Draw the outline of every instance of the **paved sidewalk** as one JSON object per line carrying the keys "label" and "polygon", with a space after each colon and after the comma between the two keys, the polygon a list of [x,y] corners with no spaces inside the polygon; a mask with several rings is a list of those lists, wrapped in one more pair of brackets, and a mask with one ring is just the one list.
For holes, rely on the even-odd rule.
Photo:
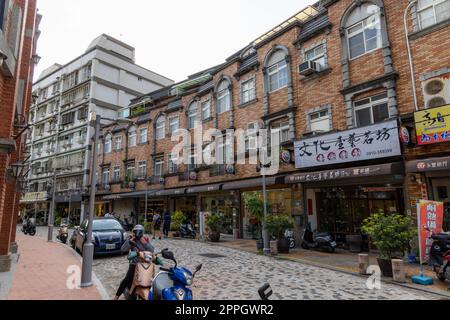
{"label": "paved sidewalk", "polygon": [[74,252],[67,247],[57,243],[50,243],[38,237],[31,237],[20,234],[17,234],[17,242],[19,246],[19,260],[17,264],[11,288],[9,291],[8,300],[102,300],[102,295],[96,285],[89,288],[70,290],[67,286],[67,282],[69,278],[67,271],[69,266],[77,266],[81,268],[81,260]]}
{"label": "paved sidewalk", "polygon": [[[358,254],[351,253],[343,250],[339,250],[333,254],[312,250],[294,249],[288,254],[277,255],[278,258],[307,264],[331,269],[348,273],[359,274]],[[427,290],[439,292],[450,297],[450,291],[448,291],[450,284],[449,282],[442,282],[437,279],[435,273],[427,266],[424,274],[433,278],[434,284],[430,286],[422,286],[411,283],[411,277],[420,273],[420,265],[405,263],[405,268],[407,279],[406,285],[413,288],[421,290]],[[221,241],[218,245],[254,253],[257,253],[255,240],[227,240]],[[370,264],[377,265],[377,254],[370,254]],[[392,279],[382,277],[383,280],[391,282]]]}

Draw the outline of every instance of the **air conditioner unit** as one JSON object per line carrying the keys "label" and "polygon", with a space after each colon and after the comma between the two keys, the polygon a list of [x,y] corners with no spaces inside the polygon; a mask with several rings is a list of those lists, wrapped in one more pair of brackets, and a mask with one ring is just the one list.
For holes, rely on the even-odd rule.
{"label": "air conditioner unit", "polygon": [[298,66],[298,70],[299,74],[306,76],[310,75],[319,71],[320,71],[320,66],[318,63],[311,61],[306,61]]}
{"label": "air conditioner unit", "polygon": [[450,104],[450,78],[448,73],[447,75],[430,79],[422,83],[423,91],[425,106],[427,109],[441,106],[445,105]]}
{"label": "air conditioner unit", "polygon": [[108,184],[104,186],[104,188],[106,191],[110,191],[111,190],[111,186]]}
{"label": "air conditioner unit", "polygon": [[36,169],[36,174],[42,174],[44,172],[44,168],[40,168],[42,167]]}
{"label": "air conditioner unit", "polygon": [[159,184],[163,184],[161,185],[165,184],[165,179],[163,178],[159,178]]}

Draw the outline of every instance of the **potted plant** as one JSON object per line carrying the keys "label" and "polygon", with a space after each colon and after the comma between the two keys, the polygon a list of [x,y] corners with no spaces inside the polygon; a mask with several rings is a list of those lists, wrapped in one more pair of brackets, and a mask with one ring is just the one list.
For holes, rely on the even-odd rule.
{"label": "potted plant", "polygon": [[285,236],[285,230],[294,228],[295,224],[293,218],[287,215],[273,215],[268,218],[267,225],[268,232],[277,239],[277,248],[279,253],[289,253],[290,246],[290,242]]}
{"label": "potted plant", "polygon": [[412,220],[408,217],[398,214],[388,214],[381,213],[373,215],[364,221],[362,228],[362,231],[370,237],[371,241],[381,253],[377,260],[383,275],[387,277],[391,277],[393,276],[391,259],[403,259],[405,253],[409,248],[410,242],[416,234],[416,230],[413,226]]}
{"label": "potted plant", "polygon": [[172,230],[174,232],[173,236],[176,237],[180,236],[179,235],[179,230],[181,225],[186,219],[186,217],[182,211],[177,211],[173,213],[171,223],[171,232]]}
{"label": "potted plant", "polygon": [[220,228],[222,223],[221,221],[221,217],[217,214],[213,214],[207,218],[206,223],[209,229],[209,238],[211,242],[219,242],[220,240]]}
{"label": "potted plant", "polygon": [[257,243],[257,250],[262,251],[264,246],[263,242],[262,233],[262,222],[264,218],[264,201],[261,197],[260,193],[256,192],[249,192],[244,194],[243,198],[244,202],[244,206],[246,210],[250,213],[250,218],[252,219],[254,228],[256,228],[258,233],[257,238],[258,238]]}

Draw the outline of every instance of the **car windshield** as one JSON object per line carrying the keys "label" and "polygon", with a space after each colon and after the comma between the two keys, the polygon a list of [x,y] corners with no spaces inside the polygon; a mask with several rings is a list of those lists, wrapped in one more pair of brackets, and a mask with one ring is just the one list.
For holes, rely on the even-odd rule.
{"label": "car windshield", "polygon": [[122,227],[118,221],[111,219],[107,219],[103,220],[94,220],[93,225],[93,230],[95,231],[114,230],[122,230]]}

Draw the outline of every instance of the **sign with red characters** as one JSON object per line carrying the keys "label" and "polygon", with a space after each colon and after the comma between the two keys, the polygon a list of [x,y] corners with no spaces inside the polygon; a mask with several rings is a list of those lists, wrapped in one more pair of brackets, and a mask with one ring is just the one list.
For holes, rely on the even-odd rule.
{"label": "sign with red characters", "polygon": [[433,241],[430,237],[434,234],[443,233],[443,227],[444,204],[441,202],[421,200],[417,203],[417,209],[418,215],[417,217],[418,223],[420,254],[420,261],[422,265],[429,262],[430,255],[430,251]]}

